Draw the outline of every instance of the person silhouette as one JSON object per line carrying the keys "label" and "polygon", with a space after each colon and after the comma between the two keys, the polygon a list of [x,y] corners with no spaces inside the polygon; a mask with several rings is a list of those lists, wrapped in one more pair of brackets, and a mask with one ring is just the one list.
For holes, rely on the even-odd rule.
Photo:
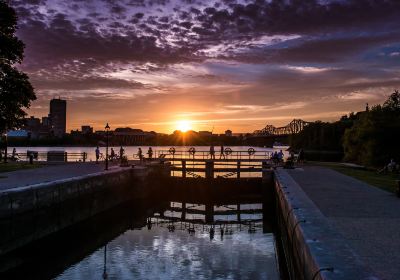
{"label": "person silhouette", "polygon": [[141,148],[139,146],[138,150],[137,155],[138,156],[141,163],[143,162],[143,153]]}
{"label": "person silhouette", "polygon": [[225,159],[224,147],[222,143],[220,150],[220,160],[221,158]]}
{"label": "person silhouette", "polygon": [[16,156],[17,156],[16,152],[16,148],[14,147],[12,151],[12,160],[16,160]]}
{"label": "person silhouette", "polygon": [[111,148],[110,156],[110,160],[113,161],[115,157],[115,152],[113,148]]}
{"label": "person silhouette", "polygon": [[95,152],[96,160],[96,164],[98,164],[100,155],[100,150],[98,146],[97,145]]}
{"label": "person silhouette", "polygon": [[151,158],[152,160],[153,152],[153,151],[151,147],[150,146],[147,153],[150,160]]}
{"label": "person silhouette", "polygon": [[210,148],[210,153],[209,151],[211,159],[215,159],[215,150],[214,145],[211,145]]}

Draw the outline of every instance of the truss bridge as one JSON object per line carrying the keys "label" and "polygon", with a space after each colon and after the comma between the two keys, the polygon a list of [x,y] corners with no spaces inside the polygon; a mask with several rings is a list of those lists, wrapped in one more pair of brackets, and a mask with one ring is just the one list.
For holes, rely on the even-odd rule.
{"label": "truss bridge", "polygon": [[302,131],[309,123],[300,119],[295,119],[285,126],[281,127],[276,127],[272,125],[268,125],[263,128],[264,129],[254,131],[252,135],[253,136],[257,137],[258,136],[281,136],[293,134],[296,134]]}

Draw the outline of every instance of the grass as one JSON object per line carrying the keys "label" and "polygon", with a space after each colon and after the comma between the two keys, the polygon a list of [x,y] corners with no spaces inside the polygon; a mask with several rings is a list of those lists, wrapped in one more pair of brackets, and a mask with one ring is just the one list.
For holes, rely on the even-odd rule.
{"label": "grass", "polygon": [[376,170],[372,169],[367,169],[357,168],[346,166],[344,166],[339,163],[323,163],[319,162],[315,164],[318,165],[330,168],[348,176],[355,178],[371,185],[390,192],[395,193],[397,189],[397,185],[396,180],[400,180],[400,174],[393,174],[389,173],[385,174],[378,174]]}
{"label": "grass", "polygon": [[[26,162],[10,162],[6,163],[2,162],[0,164],[0,173],[16,171],[16,170],[27,169],[37,168],[42,166],[42,165],[37,163],[31,164],[30,164]],[[4,178],[5,177],[0,175],[0,178]]]}

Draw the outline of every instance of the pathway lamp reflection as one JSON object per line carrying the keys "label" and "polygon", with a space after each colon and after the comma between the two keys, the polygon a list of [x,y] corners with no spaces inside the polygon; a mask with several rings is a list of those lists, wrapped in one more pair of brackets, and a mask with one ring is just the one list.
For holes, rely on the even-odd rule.
{"label": "pathway lamp reflection", "polygon": [[108,156],[109,140],[109,133],[110,127],[108,123],[107,123],[105,127],[106,133],[106,149],[105,166],[105,170],[108,170],[108,162],[109,156]]}
{"label": "pathway lamp reflection", "polygon": [[104,256],[103,263],[104,261],[103,268],[103,273],[102,275],[103,279],[108,279],[107,269],[106,265],[107,261],[107,243],[104,247]]}
{"label": "pathway lamp reflection", "polygon": [[8,148],[8,135],[7,130],[6,128],[5,137],[5,152],[4,163],[7,163],[8,159],[7,160],[8,154],[7,156]]}

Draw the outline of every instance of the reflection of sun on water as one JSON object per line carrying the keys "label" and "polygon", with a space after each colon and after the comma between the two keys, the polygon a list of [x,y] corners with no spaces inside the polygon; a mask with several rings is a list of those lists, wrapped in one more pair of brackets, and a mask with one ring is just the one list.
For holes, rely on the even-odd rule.
{"label": "reflection of sun on water", "polygon": [[177,129],[183,132],[185,132],[192,129],[191,124],[191,122],[187,120],[179,120],[181,121],[177,121],[176,126]]}

